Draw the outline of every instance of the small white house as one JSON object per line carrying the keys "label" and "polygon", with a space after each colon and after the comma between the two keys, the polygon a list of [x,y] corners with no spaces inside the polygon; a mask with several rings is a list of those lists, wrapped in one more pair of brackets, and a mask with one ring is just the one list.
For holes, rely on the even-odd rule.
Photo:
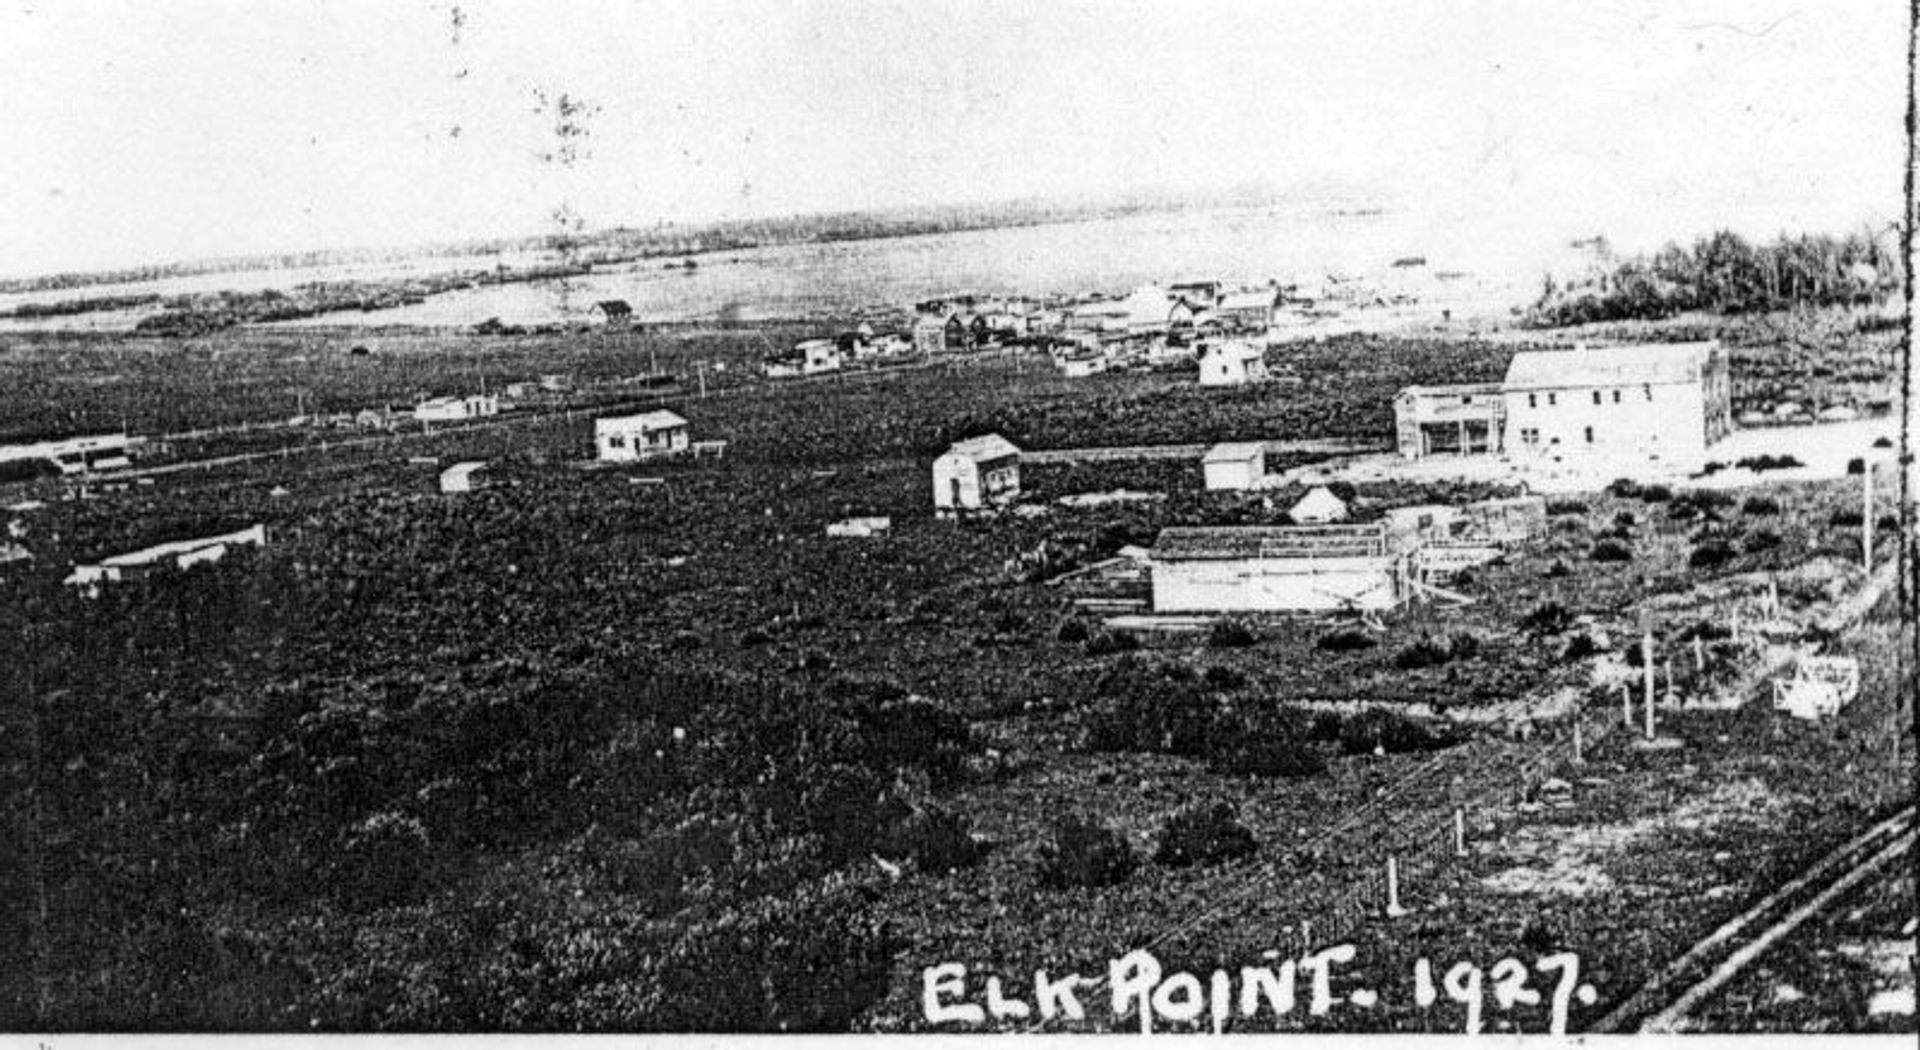
{"label": "small white house", "polygon": [[487,465],[484,461],[466,461],[454,465],[441,472],[439,479],[439,490],[444,494],[472,492],[478,486],[475,475]]}
{"label": "small white house", "polygon": [[992,434],[957,442],[933,463],[933,496],[936,512],[943,515],[994,508],[1011,503],[1019,494],[1019,449],[1000,435]]}
{"label": "small white house", "polygon": [[1202,463],[1205,488],[1212,490],[1249,490],[1257,487],[1266,475],[1265,460],[1266,448],[1264,442],[1229,442],[1216,445],[1205,453]]}
{"label": "small white house", "polygon": [[607,462],[622,462],[686,452],[690,446],[688,421],[671,411],[657,410],[630,416],[607,417],[595,420],[595,442],[597,459]]}
{"label": "small white house", "polygon": [[870,538],[888,532],[891,526],[891,518],[884,516],[867,516],[850,518],[827,524],[826,529],[826,536],[836,538]]}
{"label": "small white house", "polygon": [[1079,350],[1059,358],[1059,365],[1064,376],[1068,378],[1083,378],[1102,373],[1108,370],[1109,361],[1105,355],[1097,351]]}
{"label": "small white house", "polygon": [[1289,517],[1297,524],[1327,524],[1345,521],[1349,515],[1348,506],[1325,486],[1316,486],[1308,492],[1289,510]]}
{"label": "small white house", "polygon": [[1202,343],[1197,354],[1200,369],[1199,383],[1204,386],[1220,386],[1241,385],[1267,380],[1268,373],[1262,349],[1250,343],[1238,340],[1219,340]]}
{"label": "small white house", "polygon": [[811,375],[840,370],[844,363],[843,354],[834,339],[810,339],[799,342],[795,347],[795,354],[800,358],[802,375]]}
{"label": "small white house", "polygon": [[491,395],[471,395],[463,397],[439,397],[424,401],[415,406],[414,417],[418,422],[457,422],[497,415],[499,410],[498,399]]}

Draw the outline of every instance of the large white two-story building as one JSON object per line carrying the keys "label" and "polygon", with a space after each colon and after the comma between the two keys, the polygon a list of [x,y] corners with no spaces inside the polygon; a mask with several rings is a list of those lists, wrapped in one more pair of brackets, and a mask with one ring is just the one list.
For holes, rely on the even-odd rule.
{"label": "large white two-story building", "polygon": [[1514,356],[1501,388],[1505,406],[1505,452],[1515,461],[1544,460],[1553,463],[1649,463],[1695,469],[1705,462],[1707,448],[1731,432],[1731,384],[1727,355],[1717,342],[1679,344],[1649,344],[1563,351],[1525,351]]}
{"label": "large white two-story building", "polygon": [[1583,470],[1647,465],[1693,470],[1704,464],[1707,448],[1732,431],[1729,359],[1718,342],[1670,343],[1517,352],[1501,383],[1405,388],[1395,401],[1401,455],[1415,459],[1444,454],[1500,453],[1515,463]]}

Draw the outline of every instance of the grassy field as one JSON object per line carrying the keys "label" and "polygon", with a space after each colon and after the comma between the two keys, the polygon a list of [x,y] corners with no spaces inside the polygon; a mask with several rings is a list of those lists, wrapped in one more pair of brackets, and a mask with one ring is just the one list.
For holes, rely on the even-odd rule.
{"label": "grassy field", "polygon": [[[1268,889],[1240,923],[1213,925],[1174,956],[1252,964],[1283,924],[1367,874],[1348,860],[1292,856],[1287,844],[1328,827],[1424,757],[1346,753],[1332,728],[1285,742],[1324,761],[1323,773],[1283,778],[1226,774],[1195,755],[1088,749],[1087,725],[1132,680],[1186,667],[1208,704],[1254,714],[1319,704],[1465,712],[1564,687],[1581,694],[1650,599],[1667,640],[1777,575],[1789,611],[1817,610],[1857,575],[1851,485],[1776,486],[1759,504],[1598,493],[1556,508],[1548,537],[1461,585],[1477,602],[1458,611],[1411,606],[1361,649],[1326,649],[1327,623],[1267,621],[1233,647],[1168,636],[1126,653],[1041,579],[1177,524],[1272,521],[1257,497],[1202,491],[1196,463],[1031,468],[1030,501],[1125,486],[1168,492],[1158,503],[956,523],[930,517],[927,464],[952,439],[991,429],[1035,448],[1317,436],[1385,437],[1398,386],[1499,376],[1509,350],[1489,344],[1354,338],[1275,351],[1288,383],[1222,392],[1163,375],[1064,380],[1031,359],[995,358],[891,375],[668,401],[727,457],[586,471],[591,424],[583,415],[178,475],[21,515],[36,561],[6,569],[16,702],[6,756],[12,832],[59,872],[45,926],[14,913],[5,932],[40,945],[57,1010],[38,1016],[26,982],[7,983],[0,1021],[59,1028],[177,1021],[204,1028],[507,1027],[916,1027],[919,967],[962,960],[1009,977],[1100,964],[1214,898],[1239,868],[1143,866],[1124,884],[1097,889],[1037,887],[1036,861],[1056,815],[1073,811],[1116,824],[1143,858],[1166,816],[1198,799],[1229,801],[1252,832]],[[1656,843],[1606,857],[1607,878],[1662,886],[1660,944],[1644,941],[1625,899],[1489,893],[1513,835],[1485,843],[1405,937],[1369,925],[1361,950],[1376,974],[1400,971],[1411,955],[1496,957],[1551,942],[1581,951],[1611,997],[1642,953],[1682,939],[1712,916],[1679,893],[1703,869],[1727,877],[1727,908],[1868,807],[1826,805],[1845,733],[1787,734],[1767,711],[1677,716],[1681,755],[1606,750],[1585,816],[1613,824],[1660,817],[1656,783],[1708,798],[1757,778],[1780,807],[1765,827],[1715,819],[1633,840]],[[6,421],[20,432],[139,408],[156,430],[257,418],[295,388],[343,409],[485,371],[491,383],[554,370],[611,377],[705,358],[758,359],[758,333],[636,335],[613,347],[395,336],[350,359],[303,336],[229,334],[184,345],[54,340],[6,348],[0,373],[57,396]],[[58,592],[68,562],[256,521],[268,524],[269,548],[202,572],[120,588],[94,603]],[[954,819],[984,854],[887,878],[847,827],[892,836]],[[800,965],[810,951],[844,962],[840,977],[742,1002],[709,1002],[674,976]],[[446,498],[419,457],[489,460],[492,488]],[[1402,1010],[1335,1017],[1334,1027],[1450,1027],[1455,1019]],[[853,743],[891,718],[916,718],[897,764]],[[1361,513],[1460,494],[1398,485],[1361,488]],[[823,526],[846,515],[892,515],[886,537],[829,540]],[[1514,756],[1550,744],[1506,741],[1496,723],[1460,755]],[[52,843],[26,824],[29,794],[71,825]],[[1709,845],[1737,838],[1753,861],[1722,872]],[[1424,642],[1464,638],[1438,661],[1407,657]],[[75,771],[56,790],[32,786],[49,767]],[[1519,809],[1504,819],[1529,827],[1563,818]],[[1,888],[20,901],[35,890],[15,871]],[[829,1000],[847,1008],[821,1016],[796,1005]]]}

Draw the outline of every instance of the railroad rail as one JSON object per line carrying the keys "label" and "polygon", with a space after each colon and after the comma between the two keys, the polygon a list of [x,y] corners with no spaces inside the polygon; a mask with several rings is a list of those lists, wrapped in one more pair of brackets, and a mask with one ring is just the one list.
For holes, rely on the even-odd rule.
{"label": "railroad rail", "polygon": [[1915,807],[1910,805],[1846,842],[1734,919],[1728,921],[1658,973],[1633,994],[1587,1029],[1592,1033],[1664,1033],[1680,1031],[1688,1016],[1770,947],[1912,849],[1915,839]]}

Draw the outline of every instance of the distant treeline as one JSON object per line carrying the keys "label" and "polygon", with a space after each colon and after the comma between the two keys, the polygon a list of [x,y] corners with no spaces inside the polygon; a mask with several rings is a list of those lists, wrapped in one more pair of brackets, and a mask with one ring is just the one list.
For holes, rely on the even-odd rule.
{"label": "distant treeline", "polygon": [[20,319],[74,315],[91,312],[127,309],[149,305],[159,301],[161,297],[157,294],[91,297],[50,303],[25,303],[6,311],[0,311],[0,316]]}
{"label": "distant treeline", "polygon": [[1904,274],[1897,248],[1866,232],[1842,236],[1820,235],[1782,236],[1771,244],[1753,245],[1735,233],[1723,230],[1697,240],[1690,249],[1671,243],[1653,255],[1614,260],[1601,241],[1596,247],[1605,260],[1594,274],[1561,283],[1549,276],[1531,313],[1536,324],[1559,325],[1634,319],[1658,319],[1697,309],[1733,313],[1769,311],[1797,306],[1864,305],[1880,300],[1903,284]]}

